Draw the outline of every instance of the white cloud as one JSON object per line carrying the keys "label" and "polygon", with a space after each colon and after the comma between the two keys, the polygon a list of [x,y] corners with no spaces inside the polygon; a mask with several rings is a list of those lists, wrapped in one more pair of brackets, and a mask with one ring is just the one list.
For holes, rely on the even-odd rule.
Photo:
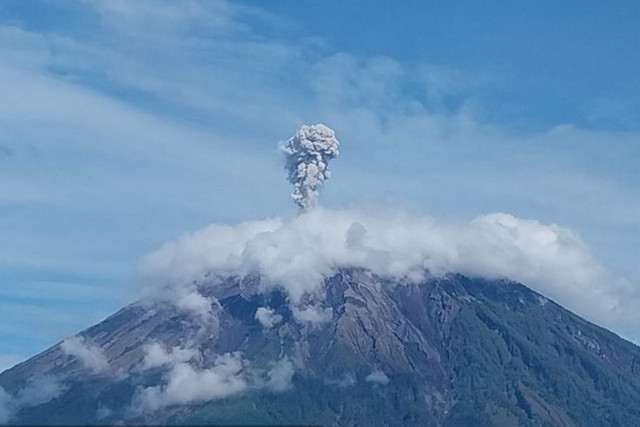
{"label": "white cloud", "polygon": [[85,368],[89,369],[95,373],[101,373],[107,371],[109,367],[107,359],[102,351],[102,349],[98,347],[86,342],[83,337],[72,337],[63,341],[61,345],[62,351],[66,354],[77,358]]}
{"label": "white cloud", "polygon": [[157,283],[161,285],[170,285],[199,278],[210,269],[222,275],[231,275],[239,268],[247,242],[255,236],[274,230],[281,224],[281,220],[277,219],[245,222],[234,227],[230,226],[213,224],[197,232],[186,234],[179,240],[166,243],[158,250],[142,259],[140,268],[144,276],[151,283]]}
{"label": "white cloud", "polygon": [[250,390],[268,390],[274,392],[283,392],[293,387],[292,380],[296,370],[290,359],[286,357],[271,363],[269,369],[248,369],[248,364],[242,357],[241,352],[226,353],[217,357],[211,367],[200,368],[195,366],[195,362],[189,362],[191,354],[182,353],[182,357],[177,357],[175,349],[170,355],[163,349],[155,346],[150,366],[165,365],[169,368],[164,378],[165,384],[138,389],[132,401],[132,411],[138,413],[152,412],[168,406],[190,404],[220,399]]}
{"label": "white cloud", "polygon": [[189,348],[174,347],[168,351],[163,344],[155,342],[148,345],[144,346],[145,355],[143,361],[143,369],[148,369],[165,365],[172,365],[179,363],[187,362],[198,357],[199,351]]}
{"label": "white cloud", "polygon": [[167,376],[165,385],[148,387],[140,390],[134,397],[133,406],[134,410],[140,412],[151,412],[166,406],[195,403],[223,398],[243,392],[248,388],[248,384],[243,375],[244,367],[240,352],[223,354],[216,359],[213,367],[204,369],[198,369],[188,363],[176,363],[170,370]]}
{"label": "white cloud", "polygon": [[265,329],[270,329],[282,321],[282,316],[276,313],[274,309],[266,307],[259,307],[256,312],[255,317],[261,324]]}
{"label": "white cloud", "polygon": [[390,380],[386,374],[382,371],[380,370],[376,370],[371,373],[367,376],[365,377],[365,381],[379,384],[384,385],[388,384]]}
{"label": "white cloud", "polygon": [[213,225],[169,243],[145,257],[141,263],[141,272],[152,280],[167,283],[182,283],[193,280],[200,280],[208,273],[223,277],[261,273],[263,291],[275,285],[284,287],[291,299],[294,313],[299,320],[321,320],[329,315],[316,307],[300,305],[305,295],[322,295],[322,281],[341,267],[358,267],[368,269],[375,274],[411,282],[424,278],[426,270],[438,276],[449,272],[492,278],[506,278],[523,283],[592,320],[611,325],[625,316],[637,316],[635,309],[640,301],[628,283],[611,275],[592,255],[589,249],[576,233],[554,224],[547,225],[501,213],[482,216],[468,223],[449,222],[397,212],[332,211],[318,208],[289,219],[278,218],[242,223],[236,226]]}
{"label": "white cloud", "polygon": [[325,323],[331,320],[333,315],[333,310],[331,307],[327,308],[321,307],[317,305],[307,305],[302,307],[294,306],[291,308],[294,318],[299,322],[305,322],[313,324]]}
{"label": "white cloud", "polygon": [[271,390],[278,392],[281,392],[290,389],[292,386],[292,379],[295,372],[293,363],[287,358],[283,358],[274,364],[268,372],[268,378],[267,387]]}
{"label": "white cloud", "polygon": [[204,324],[210,323],[212,320],[212,301],[202,295],[195,289],[182,289],[178,288],[179,293],[175,302],[176,307],[185,312],[199,317]]}

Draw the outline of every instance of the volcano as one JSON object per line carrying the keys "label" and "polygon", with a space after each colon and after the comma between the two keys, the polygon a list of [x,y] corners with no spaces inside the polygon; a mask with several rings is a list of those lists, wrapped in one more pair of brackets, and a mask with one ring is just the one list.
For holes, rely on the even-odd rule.
{"label": "volcano", "polygon": [[274,424],[377,426],[500,426],[539,425],[562,426],[640,425],[640,348],[574,314],[522,282],[568,301],[582,301],[592,317],[628,315],[616,286],[625,288],[625,281],[615,281],[592,257],[580,237],[566,229],[500,213],[481,216],[466,226],[403,214],[326,210],[317,206],[318,191],[330,176],[328,162],[337,156],[339,143],[331,129],[321,124],[302,127],[281,146],[299,214],[292,218],[275,218],[229,226],[213,225],[166,244],[141,261],[152,292],[107,319],[0,374],[0,423],[84,425],[89,424]]}
{"label": "volcano", "polygon": [[640,348],[584,320],[521,284],[504,280],[488,280],[453,274],[428,278],[417,284],[385,279],[363,269],[341,269],[322,283],[327,297],[320,319],[300,320],[281,291],[258,292],[260,276],[209,283],[206,279],[195,285],[211,310],[205,326],[198,311],[184,311],[171,301],[140,302],[128,306],[73,339],[86,353],[70,351],[68,340],[0,374],[0,384],[9,395],[20,396],[39,378],[57,379],[58,392],[47,401],[16,406],[9,422],[20,424],[106,424],[117,423],[200,424],[427,425],[556,425],[561,426],[640,425]]}

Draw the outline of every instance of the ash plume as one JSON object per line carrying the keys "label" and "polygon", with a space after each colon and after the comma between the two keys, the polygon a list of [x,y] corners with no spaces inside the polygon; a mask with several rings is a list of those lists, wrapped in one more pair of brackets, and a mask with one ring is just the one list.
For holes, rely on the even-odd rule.
{"label": "ash plume", "polygon": [[285,153],[286,159],[285,169],[288,173],[288,180],[295,186],[290,196],[293,200],[303,211],[315,206],[320,187],[330,176],[328,162],[339,154],[339,142],[336,138],[333,130],[322,124],[315,125],[302,125],[291,138],[280,145],[280,150]]}

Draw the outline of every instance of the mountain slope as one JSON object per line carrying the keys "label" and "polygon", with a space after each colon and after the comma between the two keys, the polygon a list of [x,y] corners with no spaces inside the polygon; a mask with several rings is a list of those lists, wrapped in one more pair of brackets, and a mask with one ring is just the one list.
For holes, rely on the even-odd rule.
{"label": "mountain slope", "polygon": [[[468,278],[458,275],[429,279],[415,286],[386,280],[362,270],[345,269],[325,281],[322,311],[295,312],[280,291],[257,293],[258,278],[199,285],[199,292],[212,305],[206,318],[179,308],[171,301],[133,304],[79,335],[89,353],[73,353],[61,343],[0,375],[0,385],[12,396],[22,396],[36,378],[54,378],[60,385],[60,391],[49,401],[14,406],[11,423],[106,423],[119,421],[165,423],[317,423],[327,425],[640,425],[640,348],[576,316],[518,283]],[[170,363],[150,363],[153,343],[172,350]],[[86,354],[100,355],[105,364],[91,363]],[[179,360],[180,351],[193,351],[196,356]],[[268,315],[267,321],[255,318],[259,309]],[[167,360],[169,350],[160,353]]]}

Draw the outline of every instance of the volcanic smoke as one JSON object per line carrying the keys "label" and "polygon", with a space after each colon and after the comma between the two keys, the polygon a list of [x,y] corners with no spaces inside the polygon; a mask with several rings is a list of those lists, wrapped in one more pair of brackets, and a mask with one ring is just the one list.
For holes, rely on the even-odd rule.
{"label": "volcanic smoke", "polygon": [[328,162],[339,154],[339,142],[336,138],[333,130],[322,124],[302,125],[291,138],[280,145],[280,150],[285,153],[286,159],[285,169],[288,173],[288,179],[294,188],[291,194],[291,198],[303,210],[308,210],[316,205],[318,193],[322,185],[330,176]]}

